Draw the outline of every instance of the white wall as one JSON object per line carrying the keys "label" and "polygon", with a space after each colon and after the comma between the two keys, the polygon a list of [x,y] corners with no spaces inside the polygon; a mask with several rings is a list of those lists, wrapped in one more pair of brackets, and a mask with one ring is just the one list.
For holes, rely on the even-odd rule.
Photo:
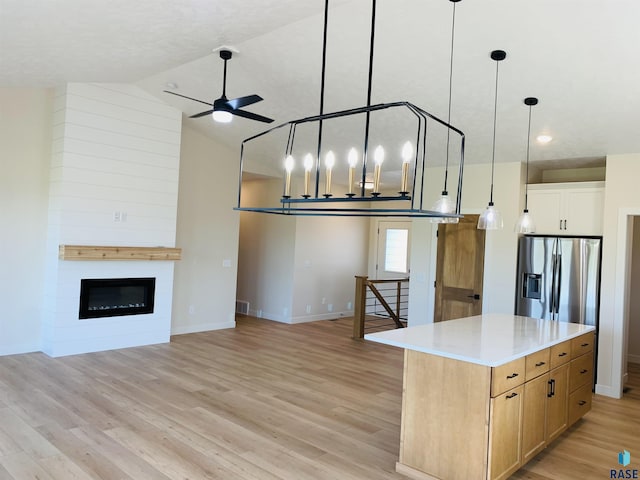
{"label": "white wall", "polygon": [[[54,101],[53,142],[49,183],[49,204],[43,320],[43,350],[50,355],[56,356],[169,341],[173,282],[173,262],[115,261],[58,261],[59,244],[139,246],[175,246],[180,150],[181,113],[135,86],[124,84],[75,84],[57,89]],[[77,318],[81,278],[126,278],[130,277],[156,277],[155,307],[152,314],[81,320]],[[119,212],[121,221],[117,221],[114,212]]]}
{"label": "white wall", "polygon": [[[237,299],[250,302],[250,315],[281,321],[289,321],[293,299],[293,272],[295,245],[295,217],[253,212],[240,212],[240,231],[237,288]],[[252,181],[243,183],[243,195],[252,206],[254,201],[260,203],[262,198],[274,195],[277,199],[281,193],[281,180],[270,181]]]}
{"label": "white wall", "polygon": [[[297,221],[294,266],[294,284],[292,322],[331,318],[353,315],[353,310],[356,275],[365,275],[367,270],[369,230],[369,219],[362,217],[299,217]],[[307,305],[311,309],[307,313]]]}
{"label": "white wall", "polygon": [[0,355],[41,350],[41,335],[40,320],[42,305],[47,215],[49,165],[51,154],[51,132],[53,92],[47,89],[0,88],[0,193],[0,221],[2,228],[0,239],[0,249],[3,253],[2,266],[0,270],[0,300],[3,310],[0,320]]}
{"label": "white wall", "polygon": [[596,393],[617,397],[622,395],[624,369],[626,362],[626,352],[628,328],[629,299],[631,295],[629,286],[633,224],[633,217],[640,215],[640,196],[637,192],[637,180],[640,176],[640,154],[608,155],[606,177],[603,234],[603,256],[601,286],[601,303],[598,348],[598,363]]}
{"label": "white wall", "polygon": [[[250,314],[287,323],[293,323],[332,318],[353,313],[347,307],[350,301],[353,306],[353,295],[355,288],[355,275],[366,274],[367,264],[369,222],[366,218],[308,217],[286,216],[242,211],[240,225],[240,244],[237,299],[250,302]],[[264,204],[264,196],[280,199],[282,184],[280,179],[270,180],[248,181],[243,184],[243,195],[250,206]],[[329,304],[333,311],[329,313]]]}
{"label": "white wall", "polygon": [[629,297],[629,326],[628,361],[634,363],[640,363],[640,295],[637,294],[640,292],[640,216],[635,216],[634,219],[632,253],[630,281],[630,292],[634,292]]}
{"label": "white wall", "polygon": [[239,155],[186,126],[182,132],[179,191],[178,200],[177,243],[183,250],[182,260],[175,264],[172,334],[176,334],[235,327],[235,307],[236,279],[238,264],[238,243],[239,213],[233,210],[237,201],[237,182]]}
{"label": "white wall", "polygon": [[[513,229],[522,208],[523,196],[521,192],[522,163],[496,163],[494,178],[494,203],[503,215],[504,229],[486,232],[484,278],[483,312],[512,314],[514,310],[514,302],[518,236]],[[412,233],[411,277],[409,300],[409,325],[416,325],[433,322],[434,302],[434,292],[437,224],[433,224],[427,219],[414,219]],[[490,164],[475,164],[465,166],[463,188],[462,213],[479,214],[486,208],[490,193]],[[431,169],[426,176],[428,198],[425,197],[425,204],[431,206],[440,195],[442,174],[440,169]],[[456,183],[450,183],[449,194],[454,195],[454,190],[450,187]]]}

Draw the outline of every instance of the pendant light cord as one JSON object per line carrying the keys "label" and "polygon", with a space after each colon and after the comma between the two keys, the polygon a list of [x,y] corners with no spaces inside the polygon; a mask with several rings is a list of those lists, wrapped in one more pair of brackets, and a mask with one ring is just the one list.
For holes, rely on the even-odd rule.
{"label": "pendant light cord", "polygon": [[[319,115],[322,116],[324,112],[325,82],[326,72],[326,56],[327,46],[328,24],[328,18],[329,0],[325,0],[323,33],[322,54],[321,76],[320,97]],[[315,192],[315,196],[317,197],[319,192],[319,182],[320,160],[322,145],[323,122],[319,119],[318,126],[318,143],[317,152]]]}
{"label": "pendant light cord", "polygon": [[492,157],[491,177],[490,198],[490,205],[493,205],[494,175],[495,155],[496,132],[497,118],[497,107],[498,87],[498,83],[499,61],[496,61],[495,91],[494,104],[493,136]]}
{"label": "pendant light cord", "polygon": [[[374,55],[375,35],[376,13],[377,7],[376,0],[372,0],[371,26],[369,58],[367,96],[367,107],[371,107],[372,87],[373,65]],[[361,187],[361,196],[364,196],[366,180],[366,172],[368,160],[369,135],[370,131],[370,111],[367,110],[365,120],[365,128],[363,152],[363,163]]]}
{"label": "pendant light cord", "polygon": [[[451,36],[450,59],[449,84],[448,112],[447,123],[450,125],[451,116],[452,92],[453,58],[454,52],[455,26],[455,22],[456,2],[453,2],[452,25]],[[448,176],[449,152],[450,142],[450,128],[447,128],[447,135],[446,160],[445,168],[444,189],[442,193],[444,196],[448,194],[447,188]]]}
{"label": "pendant light cord", "polygon": [[528,131],[527,140],[527,145],[526,168],[526,172],[525,195],[525,209],[524,207],[525,212],[528,212],[528,193],[529,171],[529,163],[530,141],[531,122],[532,108],[533,105],[529,105]]}

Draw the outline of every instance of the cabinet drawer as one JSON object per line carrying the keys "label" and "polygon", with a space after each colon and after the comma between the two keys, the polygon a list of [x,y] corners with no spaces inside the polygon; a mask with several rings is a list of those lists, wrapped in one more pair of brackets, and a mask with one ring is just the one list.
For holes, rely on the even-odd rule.
{"label": "cabinet drawer", "polygon": [[553,369],[570,361],[571,357],[571,341],[569,340],[562,343],[555,345],[550,348],[550,369]]}
{"label": "cabinet drawer", "polygon": [[587,385],[591,390],[593,381],[593,353],[585,355],[571,361],[569,379],[569,391],[572,392],[583,385]]}
{"label": "cabinet drawer", "polygon": [[523,357],[506,364],[492,368],[491,396],[495,397],[515,387],[524,383],[525,379],[525,357]]}
{"label": "cabinet drawer", "polygon": [[574,359],[579,356],[589,352],[593,351],[594,345],[594,336],[593,332],[591,332],[571,340],[571,358]]}
{"label": "cabinet drawer", "polygon": [[525,357],[525,365],[526,369],[525,376],[525,381],[528,381],[541,375],[549,371],[550,357],[550,350],[549,348],[533,353]]}
{"label": "cabinet drawer", "polygon": [[568,424],[569,426],[576,422],[580,418],[589,411],[591,410],[592,396],[591,384],[587,384],[569,395],[568,418]]}

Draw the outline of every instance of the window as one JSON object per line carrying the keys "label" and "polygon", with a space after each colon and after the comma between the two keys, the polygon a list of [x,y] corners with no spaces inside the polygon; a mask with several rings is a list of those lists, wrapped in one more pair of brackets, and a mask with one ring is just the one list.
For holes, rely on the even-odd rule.
{"label": "window", "polygon": [[384,270],[388,272],[404,273],[408,273],[408,235],[409,231],[406,229],[388,228],[386,231],[386,236],[384,258]]}

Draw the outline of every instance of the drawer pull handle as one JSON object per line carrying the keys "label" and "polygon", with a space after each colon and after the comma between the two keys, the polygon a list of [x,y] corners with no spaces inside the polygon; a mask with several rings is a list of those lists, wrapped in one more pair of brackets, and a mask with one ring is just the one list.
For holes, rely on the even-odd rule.
{"label": "drawer pull handle", "polygon": [[585,343],[581,344],[582,347],[586,347],[590,345],[589,343]]}
{"label": "drawer pull handle", "polygon": [[520,375],[518,373],[514,373],[510,375],[509,375],[505,378],[510,379],[511,379],[516,377]]}
{"label": "drawer pull handle", "polygon": [[577,404],[580,406],[584,406],[587,402],[583,400],[582,400]]}
{"label": "drawer pull handle", "polygon": [[567,352],[563,352],[559,354],[558,353],[558,357],[563,357],[567,355]]}
{"label": "drawer pull handle", "polygon": [[580,374],[584,374],[588,372],[588,370],[586,369],[584,369],[580,371]]}
{"label": "drawer pull handle", "polygon": [[545,365],[546,362],[539,362],[534,365],[537,367],[539,367]]}
{"label": "drawer pull handle", "polygon": [[511,394],[506,396],[506,399],[510,399],[516,397],[518,394],[514,392],[514,393]]}

